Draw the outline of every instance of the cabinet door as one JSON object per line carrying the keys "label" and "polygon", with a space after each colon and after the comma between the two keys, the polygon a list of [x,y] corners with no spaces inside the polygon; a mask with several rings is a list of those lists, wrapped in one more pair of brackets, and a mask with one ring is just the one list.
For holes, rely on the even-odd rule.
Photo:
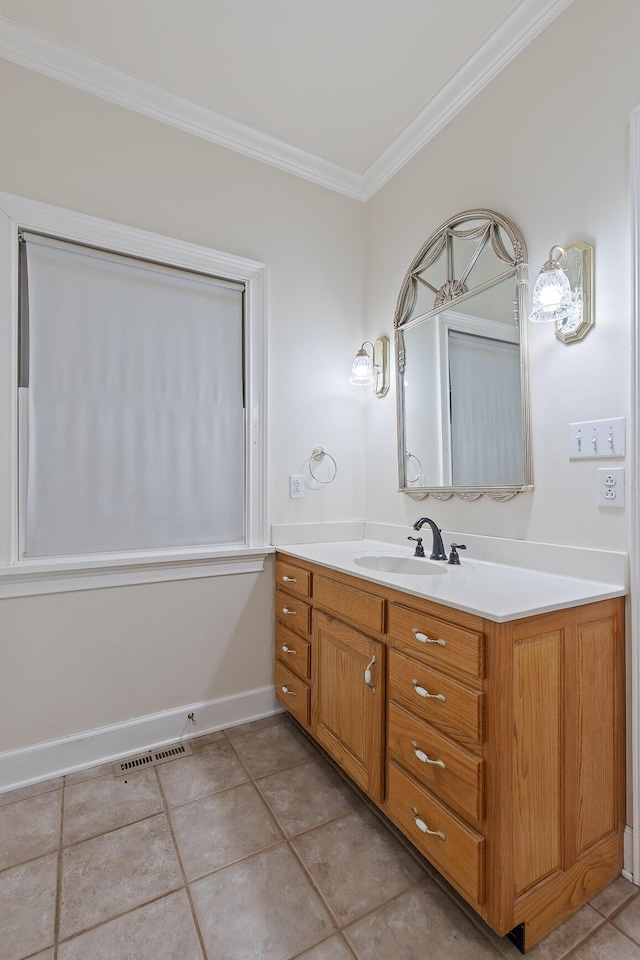
{"label": "cabinet door", "polygon": [[317,739],[359,786],[376,802],[383,801],[383,777],[385,648],[383,644],[319,612],[315,621],[315,642],[317,651],[314,708]]}

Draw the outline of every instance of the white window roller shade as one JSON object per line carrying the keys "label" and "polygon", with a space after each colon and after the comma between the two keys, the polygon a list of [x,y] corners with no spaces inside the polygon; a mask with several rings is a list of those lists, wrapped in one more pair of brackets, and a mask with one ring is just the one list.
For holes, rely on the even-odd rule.
{"label": "white window roller shade", "polygon": [[28,391],[28,438],[21,434],[28,446],[23,553],[27,558],[243,542],[245,496],[243,378],[243,288],[239,285],[27,234],[29,354]]}

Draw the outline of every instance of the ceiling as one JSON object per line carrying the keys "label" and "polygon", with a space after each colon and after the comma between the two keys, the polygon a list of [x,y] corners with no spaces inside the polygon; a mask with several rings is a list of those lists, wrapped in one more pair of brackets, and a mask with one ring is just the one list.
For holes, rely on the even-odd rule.
{"label": "ceiling", "polygon": [[159,118],[240,150],[313,179],[362,199],[397,169],[437,129],[572,0],[263,0],[111,0],[108,4],[91,0],[0,0],[0,55]]}

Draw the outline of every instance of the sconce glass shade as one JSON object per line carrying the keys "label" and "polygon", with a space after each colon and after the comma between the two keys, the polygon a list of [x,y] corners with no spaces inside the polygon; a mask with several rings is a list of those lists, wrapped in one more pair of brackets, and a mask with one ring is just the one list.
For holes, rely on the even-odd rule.
{"label": "sconce glass shade", "polygon": [[[563,248],[556,246],[551,249],[549,260],[543,265],[534,285],[532,311],[529,319],[533,322],[556,322],[566,320],[575,310],[570,282],[565,271],[567,262],[566,254]],[[560,258],[553,258],[554,250],[560,250]],[[560,260],[564,260],[564,266]]]}
{"label": "sconce glass shade", "polygon": [[[357,353],[353,362],[351,374],[349,383],[357,385],[372,385],[375,394],[379,399],[387,394],[389,387],[389,338],[383,335],[373,343],[365,341]],[[371,347],[371,354],[364,348]]]}
{"label": "sconce glass shade", "polygon": [[365,351],[363,343],[362,348],[358,351],[354,359],[349,382],[356,385],[369,385],[373,383],[374,379],[373,361],[371,356]]}

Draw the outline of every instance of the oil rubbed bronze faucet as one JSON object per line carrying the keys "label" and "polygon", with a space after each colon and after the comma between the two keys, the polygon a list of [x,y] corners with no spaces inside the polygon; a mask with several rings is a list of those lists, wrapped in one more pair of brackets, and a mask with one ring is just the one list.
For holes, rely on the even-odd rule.
{"label": "oil rubbed bronze faucet", "polygon": [[416,521],[413,526],[414,530],[419,531],[426,522],[431,528],[433,536],[432,551],[429,559],[447,561],[447,556],[445,552],[440,530],[437,526],[434,521],[427,517],[423,517]]}

